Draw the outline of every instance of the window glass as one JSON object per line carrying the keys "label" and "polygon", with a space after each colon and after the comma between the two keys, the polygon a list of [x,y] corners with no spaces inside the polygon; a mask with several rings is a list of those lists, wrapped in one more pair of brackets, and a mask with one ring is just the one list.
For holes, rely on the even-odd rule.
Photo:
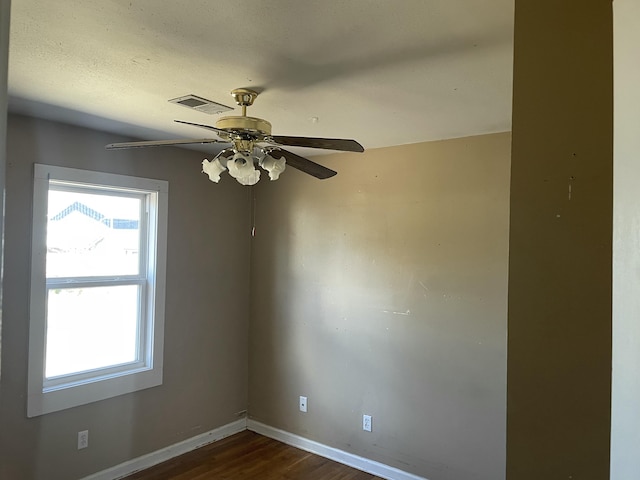
{"label": "window glass", "polygon": [[139,288],[135,285],[101,287],[52,289],[48,290],[45,368],[45,377],[49,378],[117,365],[136,361],[138,356],[138,308]]}
{"label": "window glass", "polygon": [[140,270],[139,264],[141,199],[139,198],[100,193],[87,193],[71,190],[50,189],[48,196],[46,277],[118,275],[137,275]]}

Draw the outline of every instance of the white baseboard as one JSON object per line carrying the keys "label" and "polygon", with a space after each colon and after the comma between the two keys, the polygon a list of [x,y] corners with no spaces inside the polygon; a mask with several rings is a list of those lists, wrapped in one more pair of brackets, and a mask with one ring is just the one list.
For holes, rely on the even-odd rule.
{"label": "white baseboard", "polygon": [[82,480],[113,480],[121,478],[143,469],[147,468],[206,445],[243,431],[247,429],[247,419],[243,418],[233,422],[175,444],[123,463],[83,478]]}
{"label": "white baseboard", "polygon": [[389,480],[428,480],[423,477],[418,476],[384,464],[325,445],[285,431],[269,426],[250,419],[247,422],[247,429],[290,445],[335,461]]}
{"label": "white baseboard", "polygon": [[81,480],[117,480],[175,457],[248,429],[252,431],[295,447],[389,480],[428,480],[424,478],[378,462],[331,447],[250,419],[243,418],[233,422],[183,441],[85,477]]}

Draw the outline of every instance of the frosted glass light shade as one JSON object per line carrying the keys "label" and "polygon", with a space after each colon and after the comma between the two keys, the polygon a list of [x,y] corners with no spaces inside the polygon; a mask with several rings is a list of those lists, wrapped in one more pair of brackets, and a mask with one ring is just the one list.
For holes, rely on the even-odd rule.
{"label": "frosted glass light shade", "polygon": [[268,155],[264,157],[261,163],[262,168],[264,168],[268,173],[271,181],[273,181],[278,179],[280,175],[285,169],[285,163],[286,163],[284,158],[276,159]]}
{"label": "frosted glass light shade", "polygon": [[212,161],[209,161],[205,158],[202,163],[202,171],[207,174],[212,182],[218,183],[220,180],[220,175],[226,168],[221,164],[217,158]]}
{"label": "frosted glass light shade", "polygon": [[251,155],[248,155],[238,152],[233,157],[226,165],[230,175],[236,179],[241,185],[254,185],[259,181],[260,175],[260,171],[255,168]]}

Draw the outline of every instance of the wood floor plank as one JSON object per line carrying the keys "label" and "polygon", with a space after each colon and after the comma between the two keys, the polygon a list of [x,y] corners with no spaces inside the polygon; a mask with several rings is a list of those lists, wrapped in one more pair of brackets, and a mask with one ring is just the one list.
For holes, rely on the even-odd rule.
{"label": "wood floor plank", "polygon": [[210,444],[150,468],[128,476],[125,480],[383,480],[378,477],[335,462],[249,431],[245,431],[214,443]]}

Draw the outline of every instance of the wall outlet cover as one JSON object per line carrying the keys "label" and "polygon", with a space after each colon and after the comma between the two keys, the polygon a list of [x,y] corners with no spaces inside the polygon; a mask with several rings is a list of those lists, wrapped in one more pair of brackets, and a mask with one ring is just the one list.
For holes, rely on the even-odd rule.
{"label": "wall outlet cover", "polygon": [[363,417],[363,430],[366,431],[371,432],[372,430],[372,416],[364,414]]}
{"label": "wall outlet cover", "polygon": [[88,447],[88,434],[89,434],[88,430],[83,430],[85,431],[79,431],[77,437],[77,448],[79,449],[83,449]]}

